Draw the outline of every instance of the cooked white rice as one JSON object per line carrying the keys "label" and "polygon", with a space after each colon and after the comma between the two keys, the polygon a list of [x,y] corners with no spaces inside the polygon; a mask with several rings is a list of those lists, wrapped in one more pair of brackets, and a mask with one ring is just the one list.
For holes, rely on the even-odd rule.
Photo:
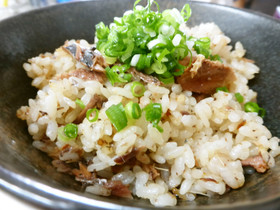
{"label": "cooked white rice", "polygon": [[[245,180],[241,161],[260,154],[269,167],[274,167],[274,157],[280,154],[279,139],[272,136],[270,132],[263,124],[263,119],[253,112],[244,112],[242,105],[234,98],[234,93],[238,92],[244,96],[244,102],[255,101],[257,94],[248,87],[248,80],[253,78],[260,70],[253,62],[244,58],[245,50],[240,42],[236,43],[234,49],[229,44],[231,39],[224,35],[217,25],[213,23],[206,23],[186,30],[188,35],[199,37],[208,36],[211,40],[211,49],[213,53],[220,55],[224,64],[230,66],[234,71],[237,78],[231,86],[230,93],[220,91],[209,97],[197,102],[190,91],[183,91],[179,84],[162,87],[151,84],[145,84],[146,92],[140,99],[134,97],[130,90],[131,82],[119,87],[114,87],[107,81],[104,85],[96,81],[87,81],[74,77],[58,79],[60,74],[79,68],[81,64],[75,62],[70,55],[60,48],[53,53],[46,53],[30,59],[23,66],[29,77],[33,78],[32,85],[39,89],[35,99],[29,99],[28,106],[21,107],[18,111],[18,116],[27,121],[28,129],[34,140],[34,146],[50,154],[54,151],[54,147],[48,146],[39,140],[48,138],[57,145],[58,150],[69,144],[74,148],[84,150],[84,158],[90,163],[87,167],[88,171],[97,172],[98,176],[115,180],[119,180],[125,185],[129,185],[133,195],[141,198],[148,199],[154,206],[175,206],[178,198],[188,200],[194,200],[197,195],[211,196],[213,192],[221,195],[225,193],[227,186],[234,189],[243,187]],[[117,133],[104,112],[112,105],[120,103],[124,105],[130,101],[138,102],[142,109],[151,101],[162,104],[163,120],[159,124],[165,132],[161,133],[146,120],[144,115],[133,123]],[[100,108],[98,121],[91,123],[85,118],[78,126],[78,138],[74,141],[66,142],[58,138],[58,128],[73,121],[81,111],[74,100],[81,99],[86,105],[95,94],[103,95],[109,100]],[[140,166],[136,165],[131,168],[125,167],[115,175],[110,168],[116,165],[114,159],[130,152],[132,148],[146,148],[146,152],[135,158],[143,164],[153,164],[160,175],[155,179],[151,179],[149,174]],[[109,190],[96,183],[88,186],[85,191],[106,196],[110,195]],[[80,157],[74,152],[61,156],[59,160],[76,162]],[[80,40],[81,45],[90,46],[85,40]]]}

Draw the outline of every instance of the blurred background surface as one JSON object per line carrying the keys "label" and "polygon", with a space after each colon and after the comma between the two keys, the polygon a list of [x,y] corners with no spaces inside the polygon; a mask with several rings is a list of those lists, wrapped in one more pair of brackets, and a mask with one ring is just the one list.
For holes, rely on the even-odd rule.
{"label": "blurred background surface", "polygon": [[[231,6],[242,8],[246,8],[252,10],[258,11],[266,14],[280,19],[280,0],[186,0],[186,2],[196,1],[213,3]],[[50,5],[69,2],[78,0],[0,0],[0,20],[35,8],[38,8]]]}

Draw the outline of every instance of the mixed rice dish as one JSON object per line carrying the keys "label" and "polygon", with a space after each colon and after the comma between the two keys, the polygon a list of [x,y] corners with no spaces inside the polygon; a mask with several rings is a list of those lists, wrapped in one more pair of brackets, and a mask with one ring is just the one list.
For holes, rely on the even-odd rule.
{"label": "mixed rice dish", "polygon": [[149,1],[146,7],[140,6],[137,0],[133,10],[126,12],[122,18],[115,18],[113,23],[108,27],[101,23],[96,26],[96,40],[93,45],[85,40],[68,40],[52,53],[45,53],[30,59],[23,66],[28,76],[33,79],[32,85],[38,89],[36,98],[28,100],[28,106],[22,106],[17,112],[17,116],[28,123],[28,130],[33,139],[33,146],[46,153],[53,159],[52,164],[61,172],[73,175],[77,181],[83,183],[86,192],[104,196],[135,197],[147,199],[155,206],[175,206],[178,199],[192,201],[199,195],[210,196],[216,193],[221,195],[232,189],[238,189],[244,185],[246,168],[251,172],[264,173],[276,164],[274,158],[280,154],[279,138],[273,137],[271,133],[263,124],[264,109],[259,106],[256,101],[257,93],[248,87],[248,82],[260,71],[253,61],[243,57],[246,51],[240,42],[235,43],[234,49],[230,44],[231,40],[220,29],[215,23],[206,23],[190,28],[185,24],[192,13],[187,4],[180,13],[177,9],[166,10],[162,13],[150,9],[154,1]]}

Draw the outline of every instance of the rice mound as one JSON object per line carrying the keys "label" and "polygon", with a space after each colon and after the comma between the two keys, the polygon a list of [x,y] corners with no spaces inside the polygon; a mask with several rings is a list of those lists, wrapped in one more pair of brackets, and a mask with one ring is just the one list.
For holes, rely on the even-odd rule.
{"label": "rice mound", "polygon": [[[192,28],[186,28],[187,35],[192,35],[198,38],[208,36],[211,40],[211,49],[213,54],[219,54],[225,65],[230,66],[234,71],[237,79],[230,87],[230,93],[220,91],[198,102],[190,91],[183,91],[179,83],[167,86],[157,86],[153,84],[145,84],[146,91],[141,98],[134,97],[130,91],[131,83],[127,83],[121,86],[112,86],[109,81],[104,84],[91,80],[85,81],[76,77],[60,78],[60,75],[79,68],[81,64],[77,62],[60,47],[53,53],[46,53],[30,59],[23,66],[29,77],[33,79],[32,83],[38,90],[36,98],[28,100],[28,106],[22,106],[17,113],[18,117],[27,121],[28,129],[34,140],[33,145],[37,148],[47,153],[52,157],[66,163],[86,162],[87,172],[94,173],[102,180],[119,180],[131,190],[133,196],[150,200],[154,206],[175,206],[178,198],[191,201],[198,195],[210,196],[214,193],[223,194],[227,191],[227,186],[233,189],[241,188],[245,181],[243,168],[241,161],[255,156],[260,155],[269,168],[275,166],[274,157],[280,154],[279,139],[272,136],[270,132],[263,124],[263,119],[253,112],[245,112],[233,93],[238,92],[244,96],[244,103],[256,100],[257,94],[248,87],[248,80],[252,79],[259,69],[252,61],[242,57],[246,52],[241,43],[237,42],[234,49],[229,45],[230,39],[213,23],[206,23]],[[146,120],[144,115],[121,131],[117,132],[104,112],[112,105],[120,103],[124,105],[130,101],[137,102],[142,109],[152,101],[162,105],[162,118],[159,124],[164,130],[162,134]],[[75,120],[82,110],[74,101],[79,98],[86,105],[95,94],[104,96],[107,100],[99,111],[98,121],[92,123],[85,119],[78,126],[78,138],[74,141],[66,142],[58,138],[58,128]],[[112,194],[111,189],[105,188],[103,182],[90,182],[86,188],[86,192],[107,196]],[[116,170],[116,157],[123,157],[131,152],[134,148],[141,148],[141,152],[135,156],[135,164],[124,164]],[[79,40],[82,46],[93,46],[84,40]],[[65,147],[70,146],[70,150],[64,151]],[[61,168],[57,168],[61,171],[68,171]]]}

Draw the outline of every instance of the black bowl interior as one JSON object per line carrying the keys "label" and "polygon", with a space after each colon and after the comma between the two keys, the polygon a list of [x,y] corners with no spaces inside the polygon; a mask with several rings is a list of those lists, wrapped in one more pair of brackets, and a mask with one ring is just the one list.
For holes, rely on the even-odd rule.
{"label": "black bowl interior", "polygon": [[[86,208],[92,207],[118,209],[143,208],[155,208],[146,200],[130,200],[95,196],[83,192],[83,188],[71,177],[57,172],[52,166],[49,159],[46,155],[31,146],[32,139],[27,132],[26,123],[16,118],[16,110],[22,105],[26,105],[29,98],[35,98],[36,90],[30,86],[31,81],[24,72],[22,65],[27,59],[47,51],[52,52],[68,39],[85,39],[93,43],[95,25],[101,21],[107,24],[112,22],[114,16],[121,16],[125,10],[133,8],[133,0],[102,0],[70,3],[32,11],[0,22],[0,132],[0,186],[16,195],[33,202],[52,208]],[[195,25],[204,22],[215,22],[232,40],[232,45],[239,39],[247,50],[247,58],[255,60],[257,65],[261,67],[261,72],[250,84],[252,88],[258,92],[258,101],[267,111],[264,124],[271,130],[273,135],[280,136],[280,91],[278,91],[280,78],[279,60],[280,52],[279,38],[280,30],[280,22],[264,15],[213,4],[190,2],[193,14],[188,24]],[[246,177],[247,183],[239,190],[233,190],[223,196],[214,196],[210,198],[200,196],[193,202],[180,201],[177,209],[208,209],[229,208],[260,209],[264,207],[277,209],[280,205],[280,162],[279,157],[276,166],[263,175],[255,174]],[[161,10],[175,7],[179,9],[185,4],[186,0],[159,0]]]}

